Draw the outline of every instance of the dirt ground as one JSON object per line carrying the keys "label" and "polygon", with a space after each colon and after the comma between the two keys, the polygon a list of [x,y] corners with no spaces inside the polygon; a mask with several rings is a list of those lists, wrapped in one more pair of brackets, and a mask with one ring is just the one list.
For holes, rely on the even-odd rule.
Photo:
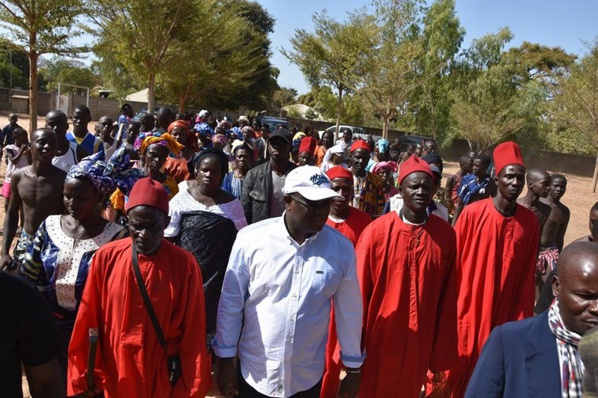
{"label": "dirt ground", "polygon": [[[571,210],[571,217],[565,238],[565,245],[578,238],[589,234],[588,223],[589,210],[598,199],[598,193],[591,193],[591,178],[575,176],[576,175],[565,174],[568,180],[568,185],[567,192],[561,201]],[[458,170],[458,164],[454,162],[445,162],[444,175],[444,179]],[[29,132],[28,115],[19,114],[19,124]],[[8,113],[0,113],[0,128],[4,127],[8,122]],[[0,181],[3,181],[6,169],[6,165],[3,160],[0,165]],[[5,213],[3,203],[0,207],[0,223],[3,225]],[[214,386],[207,397],[213,397],[218,396],[216,387],[214,382]],[[96,121],[91,121],[87,127],[91,133],[94,129]],[[38,127],[44,127],[44,117],[38,117]],[[24,379],[24,386],[25,398],[29,397],[26,381]]]}

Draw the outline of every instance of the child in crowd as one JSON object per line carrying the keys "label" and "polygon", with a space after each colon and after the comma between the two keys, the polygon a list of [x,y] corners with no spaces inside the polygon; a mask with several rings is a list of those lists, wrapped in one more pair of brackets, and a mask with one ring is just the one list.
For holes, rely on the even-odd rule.
{"label": "child in crowd", "polygon": [[[5,198],[4,209],[6,214],[11,194],[11,187],[10,182],[11,176],[15,170],[22,168],[32,163],[29,140],[28,142],[28,133],[23,129],[18,127],[12,131],[14,142],[5,146],[3,150],[7,165],[5,179],[2,188],[1,195]],[[21,225],[23,225],[23,213],[21,212],[20,217],[21,221]]]}

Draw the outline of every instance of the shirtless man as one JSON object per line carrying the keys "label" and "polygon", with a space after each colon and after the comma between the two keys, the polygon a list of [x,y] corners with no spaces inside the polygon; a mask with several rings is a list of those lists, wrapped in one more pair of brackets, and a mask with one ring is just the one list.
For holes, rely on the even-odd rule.
{"label": "shirtless man", "polygon": [[551,178],[550,193],[548,197],[541,201],[551,206],[551,213],[545,225],[541,240],[541,247],[544,248],[555,246],[559,252],[563,249],[565,235],[570,217],[570,211],[565,205],[560,202],[566,191],[567,183],[566,177],[561,174],[552,174]]}
{"label": "shirtless man", "polygon": [[[66,213],[63,202],[63,189],[66,172],[52,165],[52,160],[56,152],[56,134],[47,127],[33,131],[31,143],[32,165],[23,168],[15,171],[11,179],[12,193],[4,223],[2,250],[2,255],[0,259],[0,268],[5,269],[18,267],[22,261],[24,255],[31,245],[34,236],[40,224],[50,215]],[[21,205],[25,221],[22,233],[13,254],[14,260],[9,253],[10,247],[16,233],[18,220],[18,212]]]}
{"label": "shirtless man", "polygon": [[[551,178],[549,174],[544,170],[535,168],[528,171],[526,177],[526,182],[528,190],[525,196],[518,199],[518,203],[532,210],[536,216],[538,220],[540,228],[540,233],[542,233],[543,228],[551,213],[551,207],[547,204],[542,202],[539,198],[546,198],[549,194],[550,190]],[[536,299],[538,298],[550,271],[546,266],[547,261],[541,253],[538,259],[536,273]]]}
{"label": "shirtless man", "polygon": [[550,194],[546,199],[541,199],[542,202],[550,206],[551,210],[550,214],[541,232],[541,245],[537,267],[546,268],[546,275],[555,267],[560,252],[563,248],[564,242],[564,238],[570,217],[570,212],[568,208],[560,202],[566,191],[567,181],[564,175],[558,174],[551,175]]}
{"label": "shirtless man", "polygon": [[542,202],[539,198],[547,198],[550,192],[551,178],[549,174],[544,170],[534,168],[529,170],[526,176],[526,182],[528,190],[525,196],[518,199],[518,203],[528,208],[533,211],[538,219],[541,231],[551,212],[551,207],[547,204]]}
{"label": "shirtless man", "polygon": [[56,135],[56,150],[54,158],[52,160],[53,165],[68,173],[71,167],[76,164],[85,157],[89,155],[82,147],[66,139],[66,134],[68,130],[68,118],[64,112],[57,110],[53,110],[48,112],[45,118],[45,127],[54,131]]}

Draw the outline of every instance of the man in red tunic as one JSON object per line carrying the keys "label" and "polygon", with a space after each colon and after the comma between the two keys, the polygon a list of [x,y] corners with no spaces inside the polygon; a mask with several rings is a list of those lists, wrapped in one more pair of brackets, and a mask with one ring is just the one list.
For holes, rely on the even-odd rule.
{"label": "man in red tunic", "polygon": [[372,222],[361,234],[356,250],[358,271],[364,303],[364,330],[362,340],[368,355],[362,368],[360,398],[397,397],[418,398],[429,369],[435,374],[450,369],[456,359],[456,287],[455,272],[456,246],[455,233],[449,224],[437,216],[427,214],[427,208],[432,198],[433,176],[428,163],[413,156],[402,164],[398,183],[400,192],[404,200],[404,207],[399,211],[393,211]]}
{"label": "man in red tunic", "polygon": [[448,381],[453,397],[463,398],[470,377],[474,369],[480,352],[493,328],[508,322],[533,316],[535,267],[538,252],[539,232],[539,222],[533,212],[516,202],[525,184],[525,168],[519,146],[513,142],[506,142],[496,147],[493,154],[497,175],[495,179],[498,191],[495,197],[481,200],[466,207],[455,225],[458,255],[457,259],[458,303],[458,341],[459,359],[448,375]]}
{"label": "man in red tunic", "polygon": [[[331,189],[341,195],[343,199],[336,198],[331,201],[330,212],[326,224],[341,233],[351,241],[355,247],[362,232],[372,221],[371,217],[366,213],[358,209],[351,206],[351,201],[353,197],[353,175],[351,171],[341,166],[336,166],[325,172],[331,181]],[[334,320],[334,309],[332,306],[327,346],[326,347],[326,367],[323,380],[320,398],[336,398],[339,390],[341,365],[340,362],[340,352],[337,340],[336,327]]]}
{"label": "man in red tunic", "polygon": [[[98,250],[92,261],[69,348],[68,396],[86,393],[96,394],[103,389],[105,397],[204,397],[210,386],[210,360],[207,353],[204,297],[201,273],[193,255],[163,239],[163,232],[168,224],[168,196],[161,184],[146,177],[138,181],[132,189],[128,204],[129,229],[131,237],[111,242]],[[137,253],[138,266],[158,323],[166,341],[165,347],[161,346],[142,296],[133,268],[133,257]],[[92,381],[87,379],[90,329],[95,329],[99,337]],[[170,381],[166,357],[180,357],[181,376],[175,383]]]}

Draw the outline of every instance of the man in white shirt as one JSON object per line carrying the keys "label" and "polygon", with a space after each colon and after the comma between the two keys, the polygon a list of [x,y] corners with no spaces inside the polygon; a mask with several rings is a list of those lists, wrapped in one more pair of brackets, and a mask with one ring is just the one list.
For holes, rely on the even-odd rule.
{"label": "man in white shirt", "polygon": [[[231,398],[236,394],[242,397],[319,397],[325,364],[325,354],[331,302],[333,297],[338,337],[341,349],[341,358],[347,370],[347,375],[341,384],[341,395],[356,397],[359,388],[360,370],[364,357],[361,352],[362,299],[356,273],[354,248],[346,238],[326,224],[331,198],[340,196],[330,189],[329,178],[316,166],[303,166],[295,169],[287,175],[284,187],[285,213],[280,217],[264,220],[241,230],[234,244],[225,277],[218,310],[217,332],[214,344],[215,353],[219,357],[218,384],[221,394]],[[237,354],[239,359],[236,370],[232,360]]]}

